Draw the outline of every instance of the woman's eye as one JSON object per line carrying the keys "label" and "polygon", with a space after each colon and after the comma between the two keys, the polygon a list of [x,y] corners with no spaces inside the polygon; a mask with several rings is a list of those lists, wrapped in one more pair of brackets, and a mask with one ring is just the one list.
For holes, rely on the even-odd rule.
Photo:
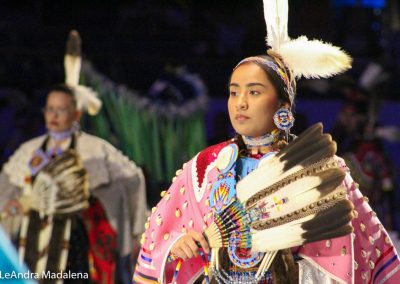
{"label": "woman's eye", "polygon": [[251,90],[249,93],[252,95],[258,95],[261,93],[255,90]]}
{"label": "woman's eye", "polygon": [[237,94],[237,92],[235,91],[230,91],[230,96],[236,96]]}

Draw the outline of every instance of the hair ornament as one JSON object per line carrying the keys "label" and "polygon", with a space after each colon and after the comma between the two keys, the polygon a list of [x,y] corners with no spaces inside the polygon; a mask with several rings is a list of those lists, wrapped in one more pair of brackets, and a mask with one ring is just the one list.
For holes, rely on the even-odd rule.
{"label": "hair ornament", "polygon": [[267,37],[266,39],[267,45],[271,47],[272,51],[280,55],[284,63],[290,70],[296,78],[304,77],[307,78],[326,78],[343,72],[351,68],[352,58],[340,48],[316,39],[310,40],[305,36],[301,36],[296,39],[291,39],[288,35],[288,0],[263,0],[264,8],[264,13],[267,30]]}
{"label": "hair ornament", "polygon": [[82,61],[81,54],[81,39],[78,32],[74,30],[72,30],[69,35],[67,42],[66,51],[64,58],[65,80],[66,84],[73,89],[77,103],[77,108],[86,111],[91,115],[96,115],[100,111],[102,104],[101,100],[98,98],[98,94],[92,89],[83,85],[79,85],[79,81]]}

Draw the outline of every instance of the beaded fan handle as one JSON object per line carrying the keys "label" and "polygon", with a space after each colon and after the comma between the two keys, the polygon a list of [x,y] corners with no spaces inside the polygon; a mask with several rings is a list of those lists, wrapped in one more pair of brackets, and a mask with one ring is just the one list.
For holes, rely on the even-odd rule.
{"label": "beaded fan handle", "polygon": [[[203,251],[200,248],[199,253],[203,261],[203,271],[205,279],[205,283],[208,284],[210,283],[209,280],[208,264],[209,262],[206,258],[206,257]],[[179,258],[177,265],[176,265],[172,281],[171,283],[176,284],[177,277],[181,267],[183,260],[182,258]],[[199,244],[198,245],[199,247]]]}

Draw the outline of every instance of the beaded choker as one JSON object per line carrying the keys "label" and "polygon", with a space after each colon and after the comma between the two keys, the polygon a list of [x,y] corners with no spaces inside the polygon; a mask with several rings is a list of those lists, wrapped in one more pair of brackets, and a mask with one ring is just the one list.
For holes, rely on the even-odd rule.
{"label": "beaded choker", "polygon": [[56,141],[60,141],[64,140],[68,138],[74,133],[76,132],[75,126],[70,129],[62,132],[55,132],[49,131],[48,133],[50,137]]}
{"label": "beaded choker", "polygon": [[258,137],[254,137],[246,136],[242,135],[243,140],[246,145],[247,148],[257,148],[262,147],[269,146],[276,140],[277,136],[278,130],[275,130],[268,134]]}

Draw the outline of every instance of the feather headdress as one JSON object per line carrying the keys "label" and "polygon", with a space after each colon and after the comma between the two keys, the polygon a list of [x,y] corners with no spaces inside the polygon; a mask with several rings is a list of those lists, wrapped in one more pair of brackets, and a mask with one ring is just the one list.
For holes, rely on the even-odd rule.
{"label": "feather headdress", "polygon": [[77,104],[79,109],[86,111],[91,115],[96,115],[99,111],[101,109],[102,103],[98,97],[96,92],[90,88],[85,86],[79,85],[80,72],[82,59],[81,58],[81,39],[78,32],[74,30],[72,30],[69,35],[66,47],[66,53],[64,57],[65,79],[65,83],[73,89],[76,97]]}
{"label": "feather headdress", "polygon": [[264,13],[267,30],[267,43],[273,51],[280,55],[286,66],[290,69],[294,76],[298,78],[302,76],[306,78],[326,78],[345,71],[351,67],[352,58],[339,48],[328,43],[324,43],[318,40],[309,40],[304,36],[291,40],[288,35],[288,0],[263,0],[264,8]]}

